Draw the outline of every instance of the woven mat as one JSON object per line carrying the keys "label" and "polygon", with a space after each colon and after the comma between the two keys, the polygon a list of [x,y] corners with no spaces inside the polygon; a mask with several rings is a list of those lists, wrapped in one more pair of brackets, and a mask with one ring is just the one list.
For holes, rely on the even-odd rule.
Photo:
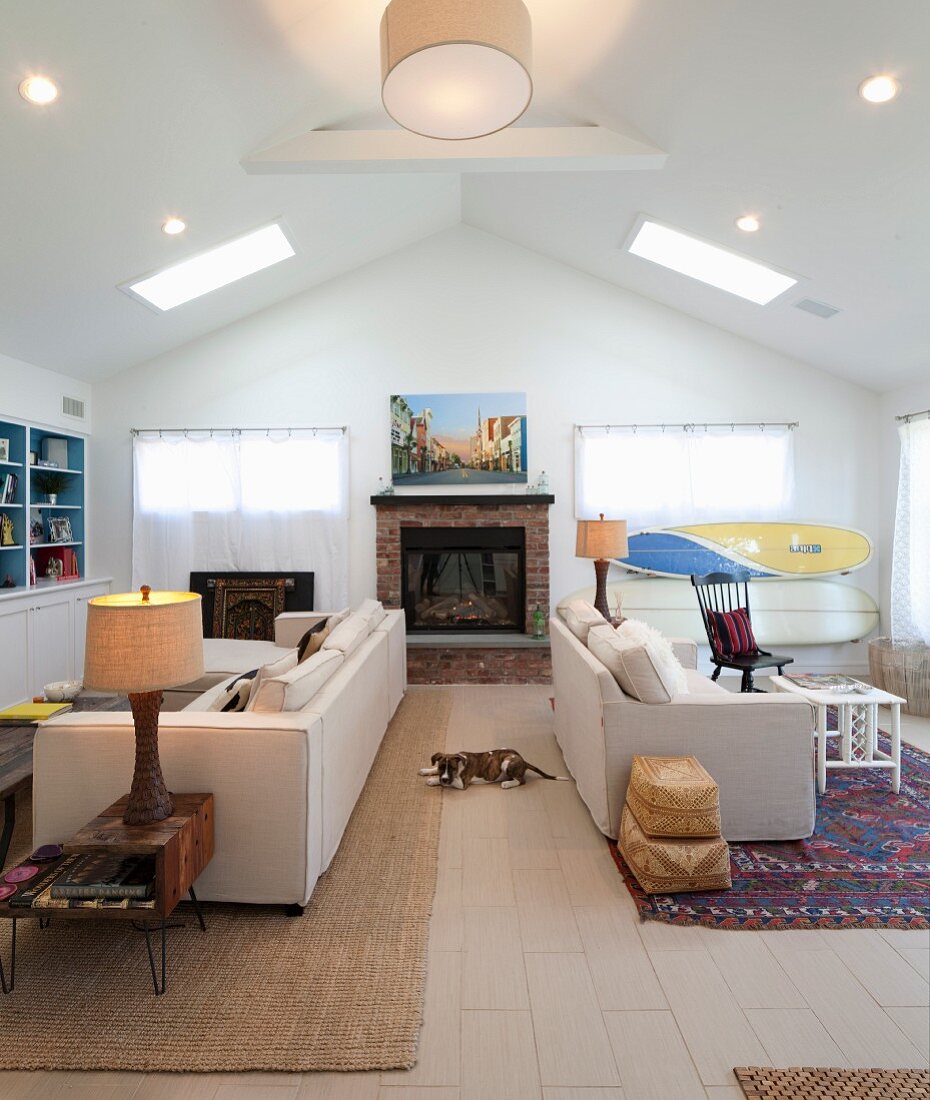
{"label": "woven mat", "polygon": [[[202,934],[186,910],[187,927],[169,931],[168,989],[164,997],[154,997],[143,936],[120,923],[54,921],[44,932],[33,919],[19,922],[15,992],[0,999],[0,1068],[163,1071],[357,1071],[413,1066],[422,1012],[430,915],[436,880],[441,798],[417,776],[417,769],[444,740],[453,695],[443,688],[411,691],[393,719],[336,856],[301,918],[288,917],[282,908],[206,904],[207,934]],[[9,958],[9,923],[1,922],[0,951]],[[28,836],[21,835],[18,859],[28,854]]]}
{"label": "woven mat", "polygon": [[930,1093],[930,1072],[923,1070],[846,1069],[802,1068],[777,1069],[753,1067],[733,1070],[745,1096],[751,1100],[926,1100]]}

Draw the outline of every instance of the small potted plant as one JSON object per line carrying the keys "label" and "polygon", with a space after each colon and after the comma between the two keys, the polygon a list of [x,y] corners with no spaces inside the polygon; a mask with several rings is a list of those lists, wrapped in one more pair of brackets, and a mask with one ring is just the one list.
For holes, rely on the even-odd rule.
{"label": "small potted plant", "polygon": [[58,495],[66,488],[70,480],[70,475],[54,470],[50,470],[32,474],[32,482],[45,496],[45,502],[52,505],[57,504]]}

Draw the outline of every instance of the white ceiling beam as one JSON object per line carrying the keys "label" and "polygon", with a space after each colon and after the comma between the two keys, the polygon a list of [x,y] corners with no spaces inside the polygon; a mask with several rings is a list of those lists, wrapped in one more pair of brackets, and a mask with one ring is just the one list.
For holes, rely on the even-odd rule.
{"label": "white ceiling beam", "polygon": [[666,163],[667,153],[643,139],[598,126],[568,126],[560,127],[512,127],[484,137],[462,141],[444,141],[424,137],[399,129],[373,130],[314,130],[247,156],[241,164],[249,174],[286,174],[424,172],[593,171],[659,169]]}

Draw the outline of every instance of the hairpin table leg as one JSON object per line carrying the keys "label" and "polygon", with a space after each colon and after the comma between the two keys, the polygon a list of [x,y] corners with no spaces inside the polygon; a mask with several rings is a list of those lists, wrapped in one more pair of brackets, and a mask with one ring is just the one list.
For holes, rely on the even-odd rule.
{"label": "hairpin table leg", "polygon": [[12,837],[15,821],[15,795],[8,795],[4,800],[4,822],[2,834],[0,838],[0,871],[4,867]]}
{"label": "hairpin table leg", "polygon": [[206,932],[206,926],[202,911],[194,890],[193,885],[189,889],[190,898],[193,905],[202,931]]}
{"label": "hairpin table leg", "polygon": [[160,986],[157,978],[155,960],[151,940],[151,925],[148,921],[142,926],[145,935],[155,996],[164,994],[166,986],[166,934],[167,922],[163,920],[160,922],[161,938],[161,982]]}
{"label": "hairpin table leg", "polygon": [[15,984],[16,939],[16,933],[17,919],[13,918],[10,922],[12,926],[11,937],[11,946],[10,967],[9,984],[7,981],[3,967],[2,960],[0,960],[0,989],[4,995],[8,994],[13,992]]}

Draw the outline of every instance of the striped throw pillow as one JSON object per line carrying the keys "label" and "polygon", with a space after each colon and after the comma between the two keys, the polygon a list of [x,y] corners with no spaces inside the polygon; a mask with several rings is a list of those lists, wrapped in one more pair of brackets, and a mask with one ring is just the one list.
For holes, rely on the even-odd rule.
{"label": "striped throw pillow", "polygon": [[748,610],[744,608],[738,608],[729,612],[718,612],[707,610],[716,651],[722,656],[733,657],[754,655],[759,650],[753,633]]}

